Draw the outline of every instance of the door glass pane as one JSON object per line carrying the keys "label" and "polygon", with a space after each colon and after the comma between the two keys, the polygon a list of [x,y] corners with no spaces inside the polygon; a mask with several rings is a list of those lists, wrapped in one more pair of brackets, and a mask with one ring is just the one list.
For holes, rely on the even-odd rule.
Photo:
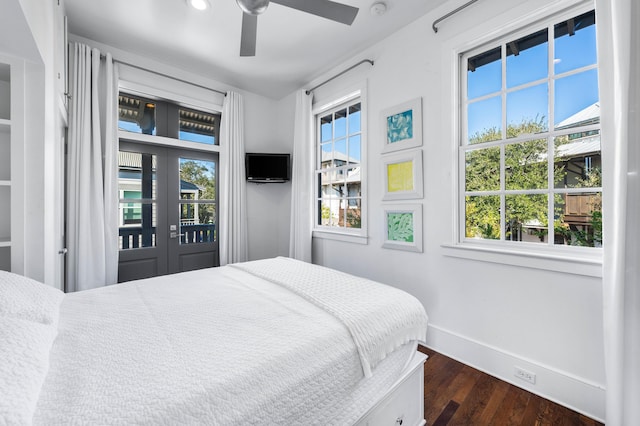
{"label": "door glass pane", "polygon": [[151,135],[156,135],[156,103],[131,95],[120,93],[119,98],[119,117],[118,126],[120,130]]}
{"label": "door glass pane", "polygon": [[152,154],[120,151],[118,159],[119,163],[118,185],[119,189],[119,246],[121,250],[156,246],[156,223],[157,211],[156,188],[156,156]]}
{"label": "door glass pane", "polygon": [[128,202],[120,204],[121,219],[132,213],[136,214],[138,218],[119,228],[119,249],[123,250],[150,247],[156,247],[156,227],[157,207],[156,203],[137,203]]}
{"label": "door glass pane", "polygon": [[[179,158],[180,170],[180,244],[208,243],[216,241],[216,203],[202,203],[203,200],[216,201],[216,163],[212,161],[186,158]],[[187,200],[193,202],[183,202]]]}
{"label": "door glass pane", "polygon": [[212,145],[219,145],[218,137],[219,133],[220,116],[216,114],[208,113],[189,109],[179,108],[179,139],[182,140]]}
{"label": "door glass pane", "polygon": [[180,158],[179,162],[180,166],[180,200],[216,200],[216,163],[212,161],[184,158]]}
{"label": "door glass pane", "polygon": [[216,241],[217,237],[215,224],[216,222],[216,205],[212,203],[180,203],[180,244],[212,243]]}

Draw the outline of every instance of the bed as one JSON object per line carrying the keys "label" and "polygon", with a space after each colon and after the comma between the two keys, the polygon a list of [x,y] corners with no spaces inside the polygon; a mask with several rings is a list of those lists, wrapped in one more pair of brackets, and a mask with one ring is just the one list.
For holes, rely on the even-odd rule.
{"label": "bed", "polygon": [[426,357],[415,350],[418,341],[424,341],[428,319],[422,306],[414,297],[395,288],[322,267],[286,258],[274,258],[141,280],[66,295],[52,288],[6,272],[0,274],[0,359],[10,360],[0,366],[0,393],[9,397],[0,398],[0,415],[6,424],[192,424],[331,425],[424,424],[422,363]]}

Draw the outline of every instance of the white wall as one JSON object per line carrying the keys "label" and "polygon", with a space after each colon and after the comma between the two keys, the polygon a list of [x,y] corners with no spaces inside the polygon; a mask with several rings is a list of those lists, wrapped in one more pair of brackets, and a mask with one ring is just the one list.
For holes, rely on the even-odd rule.
{"label": "white wall", "polygon": [[[308,85],[313,85],[365,58],[373,59],[376,66],[363,65],[315,92],[315,96],[320,102],[365,79],[368,86],[369,244],[361,245],[325,239],[313,239],[314,262],[397,286],[417,296],[423,303],[430,318],[428,346],[494,375],[599,419],[604,418],[604,384],[601,278],[445,256],[443,245],[453,243],[455,178],[456,172],[453,63],[455,46],[485,37],[505,22],[516,21],[550,5],[557,8],[568,2],[528,0],[512,1],[505,12],[505,1],[485,0],[441,23],[437,35],[430,28],[434,20],[463,3],[459,1],[451,2],[401,30],[372,48],[355,55],[348,61]],[[383,143],[379,118],[382,110],[419,96],[423,98],[424,170],[424,254],[381,249],[383,227],[381,213],[383,186],[381,154]],[[537,382],[533,386],[516,378],[513,373],[515,365],[537,373]],[[291,95],[281,107],[283,118],[292,120]]]}
{"label": "white wall", "polygon": [[[288,255],[289,235],[290,201],[291,182],[284,183],[247,183],[247,208],[248,224],[249,258],[251,260]],[[280,103],[264,98],[259,101],[246,105],[246,139],[245,146],[246,152],[292,153],[293,139],[293,120],[282,119]]]}
{"label": "white wall", "polygon": [[38,0],[19,0],[31,34],[21,36],[23,44],[27,38],[36,44],[39,57],[28,61],[25,66],[25,103],[29,116],[25,128],[25,152],[29,153],[25,159],[24,170],[25,199],[24,260],[24,274],[61,289],[63,284],[61,280],[62,260],[58,253],[62,246],[62,223],[63,219],[62,164],[47,159],[57,158],[63,149],[63,141],[60,129],[64,127],[65,113],[59,107],[61,92],[65,89],[59,83],[65,78],[60,69],[64,27],[59,24],[63,20],[64,10],[63,2],[42,2]]}

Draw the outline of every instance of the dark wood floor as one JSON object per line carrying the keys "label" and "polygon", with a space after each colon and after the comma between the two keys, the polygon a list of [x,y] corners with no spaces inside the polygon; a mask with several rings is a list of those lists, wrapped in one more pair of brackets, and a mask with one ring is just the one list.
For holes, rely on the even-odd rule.
{"label": "dark wood floor", "polygon": [[427,426],[452,426],[456,425],[471,426],[493,425],[497,426],[518,425],[548,425],[552,426],[573,425],[583,425],[594,426],[603,424],[578,413],[493,377],[427,348],[419,347],[419,350],[429,356],[425,364],[425,417]]}

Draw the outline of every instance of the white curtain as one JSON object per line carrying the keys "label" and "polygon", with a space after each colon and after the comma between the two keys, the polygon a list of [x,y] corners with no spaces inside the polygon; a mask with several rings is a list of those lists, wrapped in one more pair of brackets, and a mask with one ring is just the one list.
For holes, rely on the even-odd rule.
{"label": "white curtain", "polygon": [[80,43],[74,43],[71,48],[70,83],[71,98],[69,115],[67,181],[67,233],[68,263],[67,291],[85,290],[116,283],[118,266],[118,201],[117,178],[117,70],[109,53],[103,61],[99,51]]}
{"label": "white curtain", "polygon": [[227,92],[223,104],[222,119],[220,131],[223,176],[220,181],[219,228],[220,265],[248,261],[247,217],[246,212],[246,186],[244,157],[245,153],[244,144],[244,114],[243,99],[241,95],[233,92]]}
{"label": "white curtain", "polygon": [[596,0],[596,10],[598,22],[598,38],[599,60],[601,64],[600,85],[603,157],[603,244],[604,248],[603,271],[603,305],[606,384],[606,426],[640,425],[640,271],[638,267],[640,256],[638,248],[640,241],[640,187],[639,180],[640,151],[638,134],[640,130],[639,91],[639,55],[640,43],[637,25],[640,20],[640,11],[637,0]]}
{"label": "white curtain", "polygon": [[289,252],[289,257],[311,263],[312,259],[313,200],[313,187],[312,183],[314,166],[313,161],[314,138],[313,133],[312,94],[307,95],[304,89],[298,91],[296,95],[296,104],[294,128],[294,140],[292,174],[290,237]]}

